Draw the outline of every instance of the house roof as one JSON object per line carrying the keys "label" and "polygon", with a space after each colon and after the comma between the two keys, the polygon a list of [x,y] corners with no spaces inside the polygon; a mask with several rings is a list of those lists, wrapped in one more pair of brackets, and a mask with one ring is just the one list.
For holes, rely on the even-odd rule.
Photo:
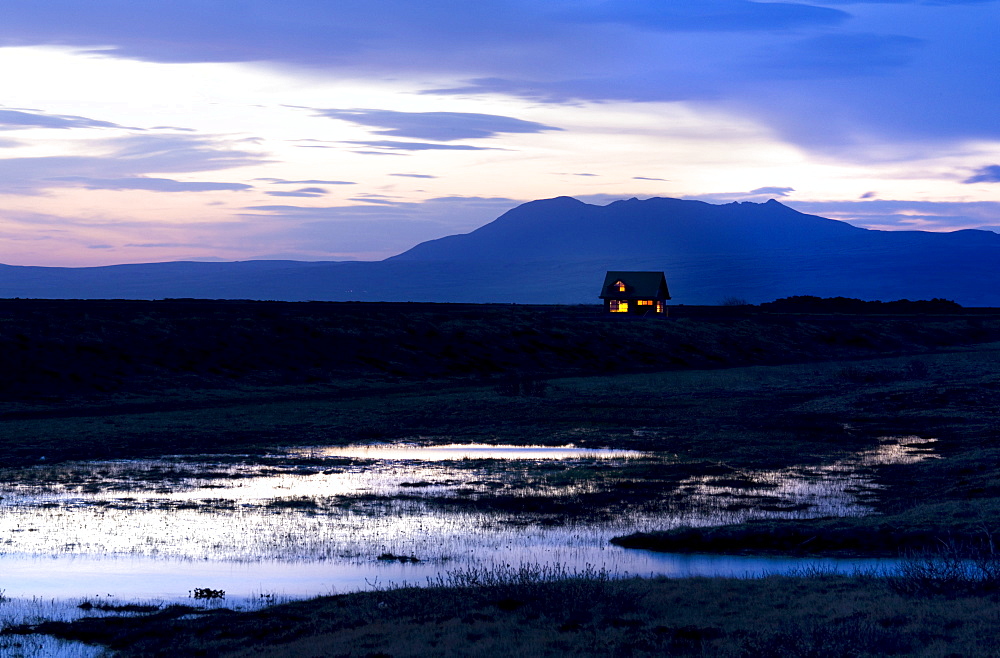
{"label": "house roof", "polygon": [[[665,278],[664,272],[634,271],[608,271],[599,297],[603,299],[634,299],[639,298],[668,300],[670,297]],[[625,292],[620,292],[612,287],[619,281],[625,284]]]}

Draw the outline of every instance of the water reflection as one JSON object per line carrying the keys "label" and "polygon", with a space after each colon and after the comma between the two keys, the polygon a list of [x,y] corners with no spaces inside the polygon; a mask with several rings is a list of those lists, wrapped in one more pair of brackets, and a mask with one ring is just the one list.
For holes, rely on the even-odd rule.
{"label": "water reflection", "polygon": [[350,457],[387,460],[437,461],[463,459],[538,460],[602,459],[643,458],[647,453],[631,450],[579,448],[571,445],[553,447],[532,445],[526,446],[475,444],[422,445],[395,443],[340,447],[324,447],[296,449],[293,454],[329,457]]}
{"label": "water reflection", "polygon": [[[683,575],[743,575],[783,569],[792,563],[778,559],[666,555],[620,548],[607,543],[611,536],[686,525],[712,525],[765,517],[803,517],[867,513],[876,488],[872,468],[882,464],[904,464],[934,457],[932,439],[887,437],[875,448],[829,465],[762,471],[723,469],[724,473],[675,479],[654,479],[680,464],[673,455],[528,446],[370,446],[307,449],[260,458],[227,456],[77,463],[0,472],[0,588],[9,597],[84,597],[109,594],[121,598],[185,599],[194,587],[225,589],[231,600],[250,602],[263,593],[302,596],[363,588],[375,582],[423,582],[426,577],[454,568],[499,563],[541,562],[579,568],[592,565],[621,573]],[[403,563],[377,559],[382,554],[416,556],[420,561]]]}
{"label": "water reflection", "polygon": [[753,518],[782,518],[803,511],[806,517],[833,516],[859,516],[869,514],[880,487],[875,481],[873,467],[885,465],[903,465],[940,457],[933,451],[936,438],[906,437],[881,437],[878,446],[827,465],[811,466],[798,466],[772,471],[742,471],[732,474],[691,478],[682,483],[680,488],[689,498],[692,505],[708,508],[715,507],[721,511],[750,512]]}

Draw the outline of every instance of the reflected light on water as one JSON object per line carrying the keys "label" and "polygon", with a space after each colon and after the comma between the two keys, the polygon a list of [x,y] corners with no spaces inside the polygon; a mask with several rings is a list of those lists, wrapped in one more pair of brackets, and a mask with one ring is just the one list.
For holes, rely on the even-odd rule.
{"label": "reflected light on water", "polygon": [[744,470],[735,475],[694,477],[684,481],[680,487],[690,498],[692,504],[707,508],[714,506],[721,510],[749,512],[751,518],[782,518],[790,513],[803,512],[805,517],[833,516],[861,516],[872,512],[872,503],[880,487],[875,481],[874,466],[913,464],[928,459],[941,458],[932,451],[937,439],[906,436],[902,437],[880,437],[878,446],[826,465],[793,467],[777,470]]}
{"label": "reflected light on water", "polygon": [[387,460],[403,460],[436,461],[463,459],[535,460],[563,460],[583,458],[596,459],[621,459],[642,457],[649,453],[629,450],[578,448],[570,444],[556,447],[531,445],[514,446],[510,445],[466,444],[432,445],[398,444],[375,444],[360,446],[307,448],[294,450],[295,454],[329,457],[346,457]]}
{"label": "reflected light on water", "polygon": [[[874,448],[831,464],[663,481],[643,502],[620,504],[596,515],[535,511],[517,501],[576,501],[573,496],[612,491],[630,481],[600,476],[632,465],[650,472],[678,463],[674,455],[561,447],[460,445],[427,447],[385,445],[306,449],[260,458],[211,456],[62,464],[4,471],[0,486],[0,588],[9,597],[84,597],[98,594],[127,599],[183,600],[194,587],[226,589],[232,601],[250,602],[262,592],[299,597],[404,581],[417,584],[446,570],[502,563],[558,563],[570,568],[603,567],[619,573],[682,575],[749,575],[801,566],[801,561],[700,556],[670,556],[610,546],[611,536],[687,525],[698,526],[740,522],[752,518],[802,518],[834,514],[863,514],[876,491],[873,467],[933,458],[933,439],[886,437]],[[418,557],[417,563],[378,559],[384,554]],[[15,607],[0,603],[0,622],[5,614]]]}

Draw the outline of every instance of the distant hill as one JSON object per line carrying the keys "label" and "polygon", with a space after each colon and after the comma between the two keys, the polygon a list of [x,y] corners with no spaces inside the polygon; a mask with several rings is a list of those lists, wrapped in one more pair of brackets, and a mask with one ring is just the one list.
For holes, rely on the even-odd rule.
{"label": "distant hill", "polygon": [[169,297],[249,299],[546,303],[595,303],[605,270],[662,270],[666,273],[674,304],[713,304],[737,296],[753,303],[800,295],[881,300],[943,298],[968,306],[1000,306],[1000,235],[989,231],[966,230],[947,233],[870,230],[796,211],[777,202],[716,204],[667,198],[621,200],[605,206],[590,205],[566,196],[522,204],[473,232],[424,242],[397,256],[378,262],[251,261],[231,263],[183,262],[86,268],[0,267],[0,297],[155,299]]}

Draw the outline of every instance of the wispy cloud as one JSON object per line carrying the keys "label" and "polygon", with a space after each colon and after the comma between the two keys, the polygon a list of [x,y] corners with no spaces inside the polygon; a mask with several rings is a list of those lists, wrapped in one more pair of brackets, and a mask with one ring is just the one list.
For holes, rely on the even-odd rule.
{"label": "wispy cloud", "polygon": [[258,178],[253,180],[282,185],[356,185],[357,183],[352,181],[336,180],[322,180],[318,179],[296,180],[289,180],[277,178]]}
{"label": "wispy cloud", "polygon": [[851,33],[821,35],[791,42],[777,48],[770,48],[759,56],[757,63],[761,69],[779,77],[815,79],[819,77],[850,78],[882,74],[888,69],[903,67],[911,62],[924,41],[912,37],[888,34]]}
{"label": "wispy cloud", "polygon": [[788,187],[760,187],[750,191],[750,195],[769,195],[775,197],[783,197],[788,195],[792,192],[794,192],[794,188]]}
{"label": "wispy cloud", "polygon": [[407,112],[373,109],[317,109],[316,113],[321,116],[350,122],[359,125],[375,128],[372,132],[379,135],[446,142],[458,140],[491,138],[506,133],[534,133],[562,130],[556,127],[506,116],[487,114],[451,112]]}
{"label": "wispy cloud", "polygon": [[30,128],[68,129],[79,128],[123,128],[112,122],[96,120],[78,116],[50,114],[38,111],[26,110],[4,109],[0,108],[0,130],[14,130]]}
{"label": "wispy cloud", "polygon": [[203,136],[146,134],[119,137],[96,141],[91,146],[97,154],[84,156],[48,156],[0,158],[0,192],[19,194],[34,194],[44,189],[60,187],[90,187],[94,189],[143,189],[155,191],[204,191],[208,189],[246,189],[250,187],[232,183],[187,183],[165,178],[146,178],[146,174],[167,173],[190,173],[212,171],[268,162],[264,156],[227,140]]}
{"label": "wispy cloud", "polygon": [[967,184],[982,183],[995,183],[1000,182],[1000,165],[988,165],[977,169],[974,175],[962,181]]}
{"label": "wispy cloud", "polygon": [[205,182],[196,181],[188,182],[165,178],[137,177],[111,178],[92,178],[81,176],[66,176],[47,179],[48,181],[79,186],[87,189],[120,190],[142,190],[158,192],[194,192],[217,191],[240,191],[252,189],[251,185],[237,183]]}
{"label": "wispy cloud", "polygon": [[422,142],[411,142],[387,140],[375,140],[371,141],[357,140],[344,142],[344,143],[379,149],[410,151],[423,151],[438,150],[461,151],[502,150],[491,147],[485,147],[469,145],[432,143]]}
{"label": "wispy cloud", "polygon": [[265,219],[281,226],[286,244],[295,243],[300,252],[338,254],[352,251],[366,254],[368,258],[385,258],[399,253],[422,241],[470,231],[496,218],[521,202],[506,198],[454,196],[433,198],[417,202],[370,195],[362,199],[366,205],[337,205],[320,207],[287,205],[261,205],[246,208],[246,216],[258,221]]}
{"label": "wispy cloud", "polygon": [[1000,212],[1000,202],[949,202],[868,199],[855,201],[821,201],[813,202],[789,201],[784,203],[799,211],[845,221],[860,227],[887,230],[921,230],[944,231],[981,228],[995,230]]}
{"label": "wispy cloud", "polygon": [[269,191],[265,193],[268,195],[278,197],[319,197],[327,195],[328,191],[326,189],[318,187],[306,187],[291,191]]}
{"label": "wispy cloud", "polygon": [[785,197],[794,192],[794,188],[779,186],[767,186],[754,189],[747,192],[725,192],[696,195],[685,197],[712,203],[729,203],[735,201],[746,201],[757,202],[766,201],[775,198]]}
{"label": "wispy cloud", "polygon": [[669,3],[655,0],[638,0],[631,2],[607,2],[584,5],[565,12],[568,18],[597,22],[629,24],[644,28],[674,32],[697,31],[776,31],[802,27],[834,25],[848,19],[849,15],[843,11],[801,3],[768,3],[745,0],[673,0]]}

